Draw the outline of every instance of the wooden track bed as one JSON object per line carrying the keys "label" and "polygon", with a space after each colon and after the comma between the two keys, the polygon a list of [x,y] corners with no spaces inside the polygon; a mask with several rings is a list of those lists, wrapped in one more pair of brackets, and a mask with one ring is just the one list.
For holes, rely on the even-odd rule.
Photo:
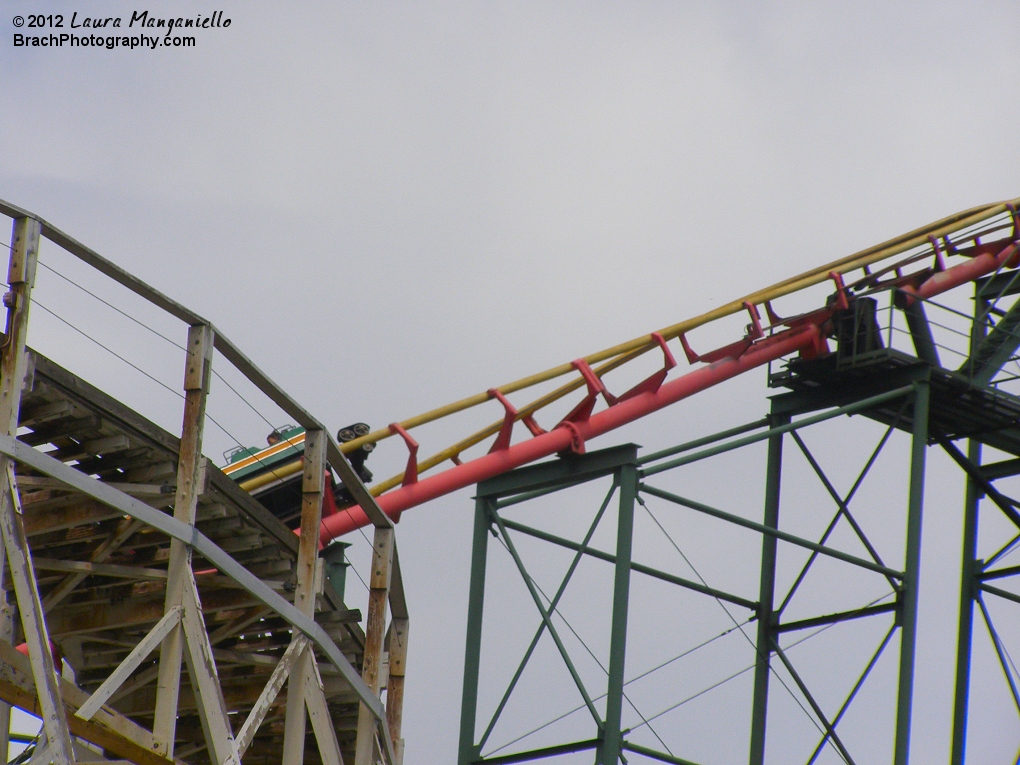
{"label": "wooden track bed", "polygon": [[[26,528],[51,638],[75,672],[75,683],[86,695],[97,688],[163,615],[170,537],[47,478],[18,467],[18,480]],[[18,438],[158,509],[173,513],[179,439],[41,355],[31,352],[20,412]],[[227,706],[236,729],[244,719],[291,639],[291,627],[227,577],[221,575],[196,553],[193,568]],[[299,541],[292,531],[209,463],[196,517],[198,529],[291,602]],[[327,586],[317,600],[316,619],[360,673],[365,639],[358,612],[349,610]],[[112,698],[107,706],[142,727],[130,735],[145,737],[153,723],[158,649]],[[320,663],[329,710],[346,761],[353,761],[358,704],[349,684],[324,661]],[[209,762],[188,674],[183,672],[175,757],[190,763]],[[245,763],[279,762],[282,757],[284,693],[280,694],[244,758]],[[9,675],[26,674],[19,657],[0,652],[0,698],[33,711],[3,680]],[[311,730],[306,740],[305,763],[321,761]],[[109,755],[137,760],[126,744]],[[72,707],[73,689],[64,702]]]}

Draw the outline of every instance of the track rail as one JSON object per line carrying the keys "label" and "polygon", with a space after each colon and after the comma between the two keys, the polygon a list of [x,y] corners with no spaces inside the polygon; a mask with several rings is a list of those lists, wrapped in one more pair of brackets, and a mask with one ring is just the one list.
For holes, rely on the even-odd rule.
{"label": "track rail", "polygon": [[[1020,199],[969,209],[751,294],[712,311],[633,340],[414,417],[344,444],[345,452],[398,434],[409,447],[409,459],[405,471],[371,488],[379,507],[394,521],[405,510],[541,458],[569,450],[581,453],[589,440],[748,371],[794,353],[809,357],[827,354],[832,315],[856,297],[890,289],[899,291],[905,300],[927,299],[1020,263],[1020,223],[1016,210]],[[494,400],[503,405],[504,417],[423,461],[417,461],[418,445],[409,430]],[[698,356],[685,338],[689,331],[746,310],[750,320],[745,336],[715,351]],[[620,397],[612,396],[602,383],[602,376],[657,348],[663,352],[663,368]],[[830,280],[834,289],[823,307],[785,320],[775,314],[771,302]],[[362,508],[356,506],[323,520],[321,530],[323,543],[370,523]],[[549,431],[540,429],[533,414],[582,388],[586,393],[570,414]],[[574,377],[556,390],[517,410],[505,396],[570,374]],[[668,341],[677,339],[689,363],[698,367],[667,382],[675,363]],[[460,453],[495,436],[488,453],[462,462]],[[511,445],[512,428],[523,421],[531,436]],[[448,462],[449,467],[427,478],[419,478],[420,473]],[[763,327],[759,307],[763,307],[770,325]],[[606,408],[594,412],[600,397]]]}

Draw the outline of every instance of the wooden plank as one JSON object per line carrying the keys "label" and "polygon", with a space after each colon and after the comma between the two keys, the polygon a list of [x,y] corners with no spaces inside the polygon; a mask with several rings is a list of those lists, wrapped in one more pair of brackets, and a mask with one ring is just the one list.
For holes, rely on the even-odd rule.
{"label": "wooden plank", "polygon": [[[23,521],[23,517],[14,477],[13,460],[0,456],[0,529],[15,590],[24,633],[30,650],[30,660],[42,711],[43,724],[52,752],[51,759],[59,765],[72,765],[75,760],[56,676],[50,641]],[[17,435],[22,387],[26,371],[25,345],[32,291],[37,263],[41,223],[30,218],[18,218],[14,223],[8,274],[10,290],[4,302],[8,304],[7,339],[0,354],[0,428],[6,436]]]}
{"label": "wooden plank", "polygon": [[339,744],[326,701],[322,679],[313,659],[310,663],[312,672],[305,676],[304,685],[304,700],[316,739],[320,756],[324,765],[343,765],[343,759],[340,751]]}
{"label": "wooden plank", "polygon": [[[178,464],[177,487],[174,505],[174,519],[191,526],[195,523],[200,481],[201,452],[207,397],[211,375],[211,362],[213,350],[213,331],[208,325],[197,325],[189,329],[187,345],[188,351],[184,378],[185,403]],[[178,625],[165,639],[161,650],[153,733],[163,748],[160,753],[172,758],[174,747],[181,668],[185,637],[182,625]],[[185,605],[187,584],[193,582],[191,571],[191,547],[179,539],[171,539],[165,606],[165,611]]]}
{"label": "wooden plank", "polygon": [[155,579],[164,580],[168,577],[166,570],[145,568],[133,566],[115,565],[78,561],[35,558],[34,565],[37,570],[46,570],[84,573],[88,575],[93,575],[132,579]]}
{"label": "wooden plank", "polygon": [[176,458],[179,448],[179,439],[151,422],[120,402],[39,353],[29,350],[35,369],[35,375],[82,409],[96,413],[133,439],[144,443]]}
{"label": "wooden plank", "polygon": [[60,400],[54,402],[34,407],[26,412],[22,406],[19,422],[20,427],[25,427],[36,430],[38,425],[72,416],[75,410],[70,401]]}
{"label": "wooden plank", "polygon": [[[368,611],[366,619],[366,639],[363,660],[362,678],[373,694],[378,695],[380,690],[380,670],[386,625],[386,610],[391,580],[394,543],[394,531],[392,527],[386,528],[377,526],[374,533],[372,562]],[[373,765],[377,722],[368,708],[363,703],[359,710],[359,718],[355,765]]]}
{"label": "wooden plank", "polygon": [[[104,709],[96,713],[91,721],[85,721],[74,717],[72,712],[87,700],[88,694],[66,681],[61,680],[61,690],[65,705],[65,713],[71,733],[107,750],[117,756],[125,758],[139,765],[175,765],[172,761],[158,755],[152,750],[153,740],[150,733],[121,715]],[[29,659],[18,652],[9,644],[0,642],[0,699],[38,717],[42,711],[39,705]]]}
{"label": "wooden plank", "polygon": [[214,646],[226,639],[232,637],[270,613],[270,609],[262,605],[258,605],[247,609],[240,615],[232,619],[227,623],[216,629],[210,636],[210,641]]}
{"label": "wooden plank", "polygon": [[117,510],[90,499],[77,496],[63,498],[60,506],[44,509],[28,506],[29,514],[24,520],[25,534],[30,537],[59,530],[97,523],[115,518],[123,517],[123,513]]}
{"label": "wooden plank", "polygon": [[241,509],[246,517],[290,553],[296,557],[298,551],[299,543],[296,535],[259,502],[218,469],[210,466],[210,483],[212,490],[220,494],[231,503]]}
{"label": "wooden plank", "polygon": [[[165,614],[164,599],[160,592],[145,597],[114,604],[110,602],[76,605],[54,610],[49,619],[52,636],[59,637],[150,625],[158,621]],[[224,611],[248,608],[261,603],[257,598],[243,589],[215,589],[204,594],[203,607],[206,612]]]}
{"label": "wooden plank", "polygon": [[236,741],[239,754],[244,755],[290,673],[296,660],[309,645],[306,637],[299,635],[289,646],[274,670],[259,697],[242,726],[237,736]]}
{"label": "wooden plank", "polygon": [[[314,617],[316,589],[316,570],[320,563],[318,555],[322,503],[325,489],[325,449],[326,435],[322,429],[306,430],[304,444],[304,470],[302,480],[301,530],[296,573],[295,607],[307,616]],[[300,765],[304,762],[306,721],[305,684],[313,669],[314,657],[310,651],[300,653],[295,662],[294,671],[288,684],[282,765]]]}
{"label": "wooden plank", "polygon": [[[113,554],[127,540],[131,537],[143,526],[142,522],[129,517],[122,520],[117,529],[107,540],[99,545],[91,554],[90,561],[94,563],[101,563]],[[65,578],[49,592],[43,602],[44,609],[48,612],[65,599],[88,575],[83,573],[75,573]]]}
{"label": "wooden plank", "polygon": [[114,671],[76,712],[76,716],[84,720],[90,720],[94,715],[122,685],[137,668],[162,641],[166,636],[180,621],[182,610],[177,607],[166,613],[150,632],[141,640]]}

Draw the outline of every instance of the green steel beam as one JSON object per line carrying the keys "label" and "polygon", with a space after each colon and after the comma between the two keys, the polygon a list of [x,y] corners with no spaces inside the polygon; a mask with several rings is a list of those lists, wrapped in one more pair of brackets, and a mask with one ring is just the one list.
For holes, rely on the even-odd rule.
{"label": "green steel beam", "polygon": [[625,750],[646,756],[652,759],[672,765],[698,765],[697,763],[681,758],[665,754],[644,746],[625,741],[623,747]]}
{"label": "green steel beam", "polygon": [[978,580],[983,582],[1012,576],[1020,574],[1020,566],[1013,566],[1002,569],[985,570],[975,575]]}
{"label": "green steel beam", "polygon": [[930,401],[930,383],[921,380],[915,386],[907,520],[905,567],[902,580],[901,601],[901,642],[894,752],[894,765],[908,765],[913,702],[913,686],[917,636],[917,619],[925,469]]}
{"label": "green steel beam", "polygon": [[556,646],[588,710],[597,726],[601,731],[604,725],[581,677],[573,663],[568,651],[551,619],[551,614],[546,612],[539,594],[533,580],[528,573],[521,557],[507,531],[502,518],[492,509],[490,516],[495,522],[499,530],[500,535],[516,565],[540,615]]}
{"label": "green steel beam", "polygon": [[1016,710],[1020,715],[1020,693],[1010,667],[1011,662],[1006,653],[1000,637],[993,623],[983,598],[979,592],[976,599],[983,617],[985,624],[994,645],[1001,669],[1009,687],[1013,698]]}
{"label": "green steel beam", "polygon": [[981,468],[982,475],[989,480],[993,480],[998,478],[1015,476],[1020,473],[1020,458],[1013,459],[982,465]]}
{"label": "green steel beam", "polygon": [[[833,727],[837,726],[843,717],[892,638],[897,628],[895,622],[887,632],[884,638],[872,656],[868,664],[863,671],[832,722]],[[829,739],[827,731],[816,747],[806,765],[812,765],[817,759]]]}
{"label": "green steel beam", "polygon": [[988,385],[998,372],[1009,360],[1020,346],[1020,300],[1018,300],[1010,308],[988,335],[972,348],[971,356],[958,371],[971,377],[976,385]]}
{"label": "green steel beam", "polygon": [[474,528],[470,577],[466,643],[458,760],[458,765],[468,765],[477,761],[480,752],[475,740],[484,596],[488,537],[490,526],[488,506],[490,500],[478,497],[475,504]]}
{"label": "green steel beam", "polygon": [[[840,509],[830,522],[825,531],[819,540],[819,544],[825,544],[835,528],[843,512],[843,507],[846,507],[856,494],[865,478],[874,464],[894,430],[894,425],[890,425],[885,432],[852,486],[840,503]],[[817,558],[818,553],[812,552],[798,574],[776,612],[781,615],[789,604]],[[889,581],[895,590],[899,588],[895,581]]]}
{"label": "green steel beam", "polygon": [[[779,426],[760,433],[742,438],[663,463],[643,468],[641,474],[646,477],[738,448],[768,439],[775,435],[816,424],[839,416],[856,414],[888,401],[908,395],[913,389],[913,385],[900,387],[844,406],[837,407],[828,411]],[[645,464],[645,460],[639,460],[637,464]]]}
{"label": "green steel beam", "polygon": [[[849,509],[848,501],[841,498],[815,458],[797,432],[793,431],[792,436],[810,465],[830,496],[836,503],[839,509],[839,514],[845,517],[860,541],[867,550],[873,561],[879,565],[886,565],[881,557],[851,513]],[[887,433],[891,432],[890,428]]]}
{"label": "green steel beam", "polygon": [[856,764],[846,747],[838,735],[832,722],[828,720],[820,706],[795,668],[778,643],[773,641],[773,649],[798,687],[810,707],[821,724],[827,737],[837,749],[844,760],[850,765]]}
{"label": "green steel beam", "polygon": [[[778,539],[773,534],[763,534],[760,571],[759,608],[757,631],[754,684],[753,689],[749,765],[762,765],[765,761],[765,745],[767,722],[768,687],[771,670],[771,649],[773,644],[775,583]],[[779,521],[783,436],[781,432],[769,437],[765,490],[764,526],[778,532]],[[770,432],[775,432],[779,427],[789,424],[790,417],[783,415],[770,419]]]}
{"label": "green steel beam", "polygon": [[[746,608],[757,613],[758,603],[717,589],[632,561],[630,570],[664,581]],[[575,542],[504,518],[502,522],[507,528],[562,547],[576,551],[581,550],[581,545]],[[614,564],[618,560],[614,554],[593,548],[586,548],[585,555]]]}
{"label": "green steel beam", "polygon": [[1014,525],[1020,528],[1020,516],[1015,507],[1015,503],[996,489],[984,476],[979,466],[963,455],[956,446],[947,439],[940,436],[937,440],[943,448],[965,472],[971,480],[977,483],[980,488]]}
{"label": "green steel beam", "polygon": [[619,469],[620,498],[617,535],[617,541],[607,687],[606,716],[602,739],[597,750],[596,762],[600,765],[616,765],[621,761],[623,752],[622,713],[624,678],[625,673],[631,564],[633,543],[634,506],[638,483],[637,469],[635,465],[623,465]]}
{"label": "green steel beam", "polygon": [[669,448],[648,454],[638,459],[638,464],[645,464],[723,440],[754,430],[769,426],[771,420],[766,417],[759,420],[706,436]]}
{"label": "green steel beam", "polygon": [[501,756],[474,760],[470,765],[509,765],[516,763],[551,757],[594,749],[598,743],[598,739],[591,739],[571,743],[558,745]]}
{"label": "green steel beam", "polygon": [[923,302],[919,300],[902,309],[903,310],[918,358],[935,367],[941,367],[938,351],[924,309]]}
{"label": "green steel beam", "polygon": [[985,592],[1016,603],[1020,603],[1020,595],[989,585],[981,583],[983,584],[978,585],[976,593]]}
{"label": "green steel beam", "polygon": [[884,575],[899,580],[903,579],[904,574],[891,568],[879,565],[852,555],[801,538],[787,532],[780,531],[744,518],[642,483],[639,488],[644,492],[703,513],[787,542],[852,564]]}
{"label": "green steel beam", "polygon": [[501,498],[511,495],[591,481],[614,472],[621,465],[636,462],[637,446],[633,444],[625,444],[580,455],[572,455],[520,468],[486,480],[477,485],[477,496]]}
{"label": "green steel beam", "polygon": [[[592,538],[617,488],[615,480],[588,530],[573,559],[558,589],[545,612],[547,616],[553,612],[566,589]],[[545,621],[542,621],[536,631],[534,636],[506,690],[491,718],[490,722],[479,741],[479,747],[483,747],[491,734],[534,652],[542,635],[545,631]]]}
{"label": "green steel beam", "polygon": [[[974,479],[968,476],[965,495],[958,636],[957,659],[955,682],[951,765],[965,765],[973,632],[973,610],[976,591],[976,576],[980,571],[980,564],[977,558],[977,547],[980,497],[982,493],[981,488]],[[968,458],[976,465],[981,465],[981,444],[971,439],[968,446]]]}
{"label": "green steel beam", "polygon": [[895,611],[899,608],[899,603],[893,602],[887,604],[877,605],[810,618],[776,625],[774,630],[779,633],[783,633],[854,620]]}

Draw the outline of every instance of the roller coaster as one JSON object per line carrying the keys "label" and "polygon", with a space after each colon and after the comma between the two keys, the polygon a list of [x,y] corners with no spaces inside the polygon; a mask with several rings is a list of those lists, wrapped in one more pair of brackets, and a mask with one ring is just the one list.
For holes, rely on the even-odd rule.
{"label": "roller coaster", "polygon": [[[39,715],[44,722],[32,762],[127,760],[138,763],[401,763],[401,722],[409,617],[394,538],[402,512],[466,487],[477,486],[459,753],[460,765],[560,758],[609,764],[633,758],[686,765],[695,761],[673,751],[645,718],[627,723],[627,690],[628,598],[638,574],[747,611],[753,654],[747,750],[752,765],[775,760],[768,707],[779,681],[822,736],[805,759],[855,762],[854,745],[839,725],[893,636],[900,634],[891,733],[881,758],[903,765],[910,761],[925,460],[929,446],[938,446],[960,467],[966,486],[951,763],[966,763],[975,613],[985,621],[1012,701],[1020,714],[1019,677],[985,601],[1020,602],[1009,584],[1020,568],[1001,564],[1020,543],[1020,505],[995,484],[1020,472],[1020,275],[1020,199],[966,210],[636,339],[372,431],[360,424],[332,439],[328,430],[209,322],[28,211],[0,201],[0,212],[13,219],[5,340],[0,356],[0,410],[7,431],[0,435],[0,524],[6,561],[0,628],[0,747],[6,746],[11,705]],[[172,435],[25,344],[40,242],[45,239],[187,325],[181,435]],[[752,533],[760,547],[754,595],[738,594],[634,559],[635,502],[643,507],[648,497]],[[762,367],[775,394],[768,417],[644,456],[631,446],[592,450],[596,438]],[[591,733],[527,748],[488,745],[541,637],[548,634],[569,673]],[[488,539],[502,543],[537,610],[539,630],[497,704],[480,691]],[[221,470],[201,454],[206,402],[216,352],[296,423],[265,449],[239,447]],[[826,709],[781,643],[786,635],[880,617],[893,622],[840,709]],[[603,694],[595,696],[552,618],[575,570],[588,558],[610,564],[611,590]],[[903,564],[886,563],[850,510],[850,500],[894,430],[910,435]],[[734,513],[663,487],[657,477],[760,443],[767,447],[763,516]],[[858,414],[888,429],[850,494],[839,495],[799,435],[802,429]],[[846,609],[790,620],[783,611],[819,557],[886,581],[887,595]],[[780,524],[783,443],[796,443],[838,506],[819,541]],[[583,541],[566,537],[503,512],[604,479],[612,484]],[[343,537],[365,525],[375,527],[366,614],[345,604]],[[523,538],[569,552],[571,563],[555,597],[540,591],[514,541]],[[488,422],[422,459],[415,429],[468,416]],[[370,487],[364,459],[380,442],[394,438],[407,450],[406,468]],[[1010,532],[987,554],[978,532],[979,507],[1003,517]],[[785,598],[780,597],[778,561],[787,546],[809,557]],[[598,550],[592,542],[615,496],[613,551]],[[852,553],[829,540],[842,519],[867,553]],[[1020,745],[1016,718],[1008,736]],[[982,462],[982,447],[1001,458]]]}

